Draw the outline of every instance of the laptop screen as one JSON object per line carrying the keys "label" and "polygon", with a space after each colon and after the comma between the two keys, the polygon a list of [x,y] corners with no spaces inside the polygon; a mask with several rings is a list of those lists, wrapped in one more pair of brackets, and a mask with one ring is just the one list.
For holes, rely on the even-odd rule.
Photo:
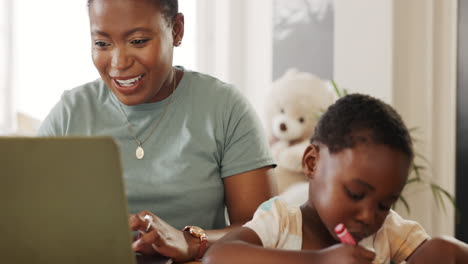
{"label": "laptop screen", "polygon": [[59,137],[55,138],[0,138],[0,205],[2,216],[0,223],[0,254],[3,263],[105,263],[128,264],[135,263],[135,256],[131,249],[131,236],[128,224],[127,204],[118,149],[113,140],[107,137]]}

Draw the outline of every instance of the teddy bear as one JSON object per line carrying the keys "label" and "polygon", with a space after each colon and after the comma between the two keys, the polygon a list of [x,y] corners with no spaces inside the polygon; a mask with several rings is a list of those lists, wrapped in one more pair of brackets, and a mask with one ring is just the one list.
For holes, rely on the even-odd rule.
{"label": "teddy bear", "polygon": [[266,98],[265,107],[264,123],[266,127],[266,131],[269,138],[271,151],[277,164],[275,171],[275,176],[279,192],[282,193],[291,186],[297,183],[306,182],[306,178],[302,171],[302,157],[304,152],[308,146],[316,124],[322,113],[333,103],[336,98],[335,94],[327,83],[327,82],[310,73],[304,72],[300,72],[295,69],[289,69],[285,74],[273,82],[271,91]]}

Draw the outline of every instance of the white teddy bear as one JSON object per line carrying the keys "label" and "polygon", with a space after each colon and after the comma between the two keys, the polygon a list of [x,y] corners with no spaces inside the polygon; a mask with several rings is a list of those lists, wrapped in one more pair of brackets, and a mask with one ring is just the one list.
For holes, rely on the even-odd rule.
{"label": "white teddy bear", "polygon": [[272,154],[278,166],[275,170],[279,193],[284,192],[287,188],[296,183],[307,181],[302,172],[302,157],[311,137],[316,124],[321,114],[327,107],[333,103],[335,99],[335,95],[327,83],[311,73],[299,72],[294,69],[290,69],[281,77],[274,82],[270,93],[266,98],[266,111],[265,120],[266,130],[269,135]]}

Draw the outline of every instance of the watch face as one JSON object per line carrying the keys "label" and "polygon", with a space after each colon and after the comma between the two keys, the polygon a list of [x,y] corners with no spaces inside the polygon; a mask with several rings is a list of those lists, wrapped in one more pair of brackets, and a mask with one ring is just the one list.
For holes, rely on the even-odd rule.
{"label": "watch face", "polygon": [[205,235],[205,231],[201,228],[196,226],[191,226],[190,229],[190,234],[191,234],[196,237],[200,237],[204,235]]}

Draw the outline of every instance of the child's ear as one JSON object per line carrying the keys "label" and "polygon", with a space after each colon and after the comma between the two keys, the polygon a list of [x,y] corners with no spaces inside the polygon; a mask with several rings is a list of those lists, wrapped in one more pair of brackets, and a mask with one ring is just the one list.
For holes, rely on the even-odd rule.
{"label": "child's ear", "polygon": [[316,173],[317,163],[319,159],[319,146],[315,144],[310,144],[306,149],[304,153],[302,163],[303,171],[304,173],[307,178],[312,179],[314,178]]}

